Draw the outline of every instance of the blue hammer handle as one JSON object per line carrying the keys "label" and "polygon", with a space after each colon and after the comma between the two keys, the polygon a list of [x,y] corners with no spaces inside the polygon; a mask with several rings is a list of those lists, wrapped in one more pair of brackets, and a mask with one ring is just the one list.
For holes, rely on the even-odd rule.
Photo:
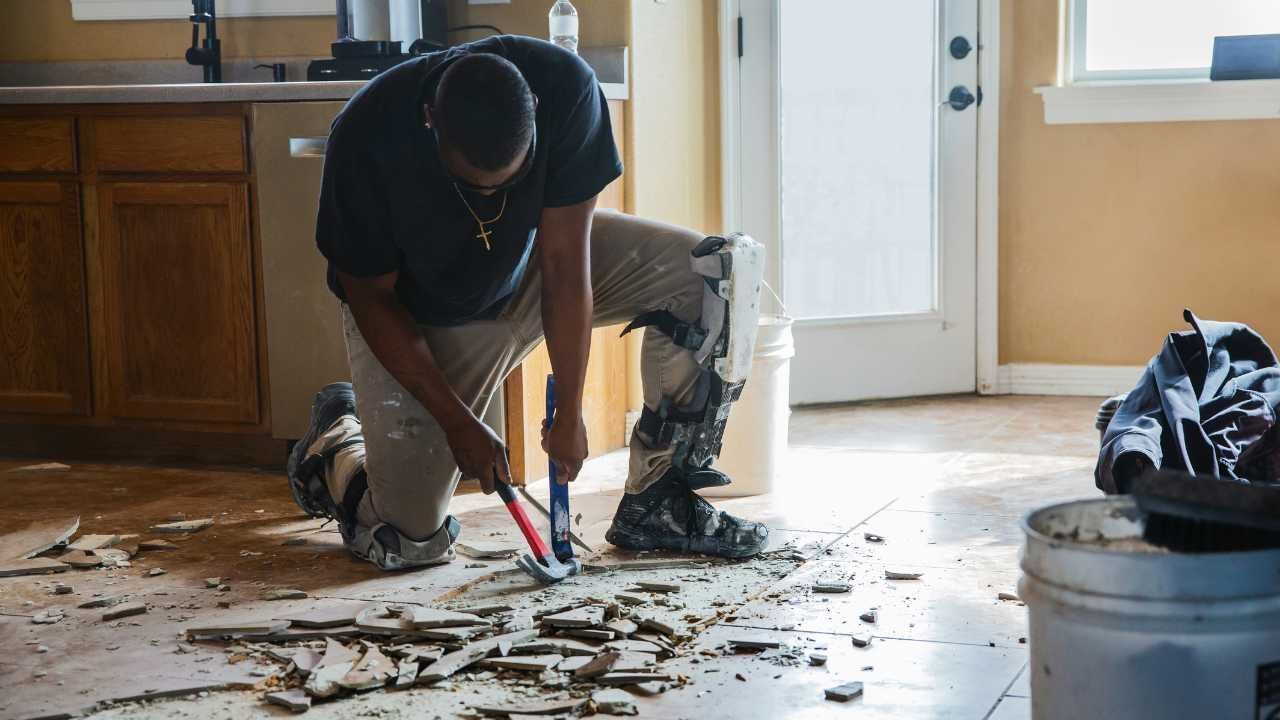
{"label": "blue hammer handle", "polygon": [[[561,561],[573,557],[573,551],[569,536],[570,528],[568,485],[557,482],[555,465],[549,459],[549,484],[550,490],[549,505],[551,518],[550,523],[551,552]],[[546,383],[546,424],[549,430],[554,418],[555,406],[555,387],[554,376],[549,374]]]}

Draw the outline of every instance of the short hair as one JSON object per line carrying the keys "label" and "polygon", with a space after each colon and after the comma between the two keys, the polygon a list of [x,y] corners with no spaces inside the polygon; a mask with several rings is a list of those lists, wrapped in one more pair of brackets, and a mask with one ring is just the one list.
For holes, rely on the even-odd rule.
{"label": "short hair", "polygon": [[471,164],[483,170],[499,170],[509,165],[527,150],[533,136],[535,117],[535,103],[533,94],[520,70],[506,58],[490,53],[476,53],[463,56],[450,64],[443,73],[436,90],[433,111],[438,130],[447,142],[456,147]]}

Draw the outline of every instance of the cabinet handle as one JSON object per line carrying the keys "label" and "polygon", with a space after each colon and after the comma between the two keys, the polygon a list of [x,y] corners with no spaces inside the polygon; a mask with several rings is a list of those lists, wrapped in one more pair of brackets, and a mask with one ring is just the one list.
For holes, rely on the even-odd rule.
{"label": "cabinet handle", "polygon": [[324,157],[325,151],[327,144],[327,136],[313,137],[289,138],[289,144],[290,155],[293,157]]}

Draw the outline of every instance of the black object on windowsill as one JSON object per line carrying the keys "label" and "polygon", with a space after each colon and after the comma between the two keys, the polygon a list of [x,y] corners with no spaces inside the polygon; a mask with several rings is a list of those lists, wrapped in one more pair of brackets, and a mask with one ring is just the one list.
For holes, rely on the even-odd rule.
{"label": "black object on windowsill", "polygon": [[272,72],[272,78],[273,82],[285,82],[287,79],[287,67],[285,63],[274,63],[270,64],[259,64],[254,66],[254,69],[270,69]]}
{"label": "black object on windowsill", "polygon": [[1261,35],[1219,36],[1214,39],[1213,56],[1209,79],[1216,81],[1261,79],[1271,79],[1280,78],[1280,34]]}
{"label": "black object on windowsill", "polygon": [[[192,0],[193,14],[189,16],[192,27],[191,45],[186,52],[185,58],[189,64],[203,67],[203,81],[207,83],[218,83],[222,82],[220,40],[217,36],[216,21],[215,0]],[[205,24],[205,36],[202,42],[200,39],[200,27]]]}

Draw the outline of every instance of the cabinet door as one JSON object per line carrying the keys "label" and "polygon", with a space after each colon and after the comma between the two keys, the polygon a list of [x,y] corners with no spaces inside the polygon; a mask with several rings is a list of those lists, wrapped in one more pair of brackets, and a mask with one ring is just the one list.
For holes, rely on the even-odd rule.
{"label": "cabinet door", "polygon": [[66,182],[0,182],[0,379],[0,412],[85,415],[90,410],[89,355],[87,336],[83,249],[77,184]]}
{"label": "cabinet door", "polygon": [[99,196],[106,366],[107,415],[128,418],[252,423],[259,421],[259,392],[252,251],[246,183],[106,183],[99,186]]}

